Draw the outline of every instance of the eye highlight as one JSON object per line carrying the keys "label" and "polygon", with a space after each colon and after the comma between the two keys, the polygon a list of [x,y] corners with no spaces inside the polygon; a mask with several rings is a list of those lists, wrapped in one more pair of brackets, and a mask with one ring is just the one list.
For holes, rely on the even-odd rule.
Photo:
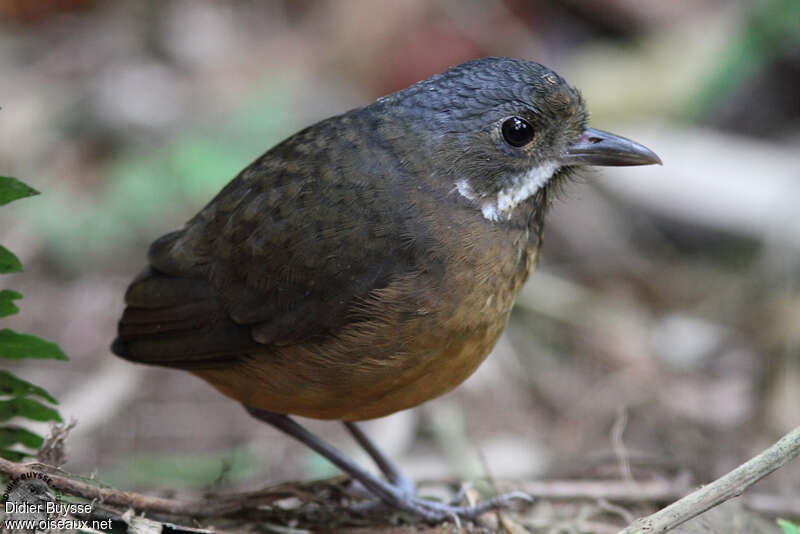
{"label": "eye highlight", "polygon": [[515,116],[507,119],[503,123],[501,128],[504,139],[511,146],[519,148],[529,143],[534,138],[535,134],[533,126],[525,120]]}

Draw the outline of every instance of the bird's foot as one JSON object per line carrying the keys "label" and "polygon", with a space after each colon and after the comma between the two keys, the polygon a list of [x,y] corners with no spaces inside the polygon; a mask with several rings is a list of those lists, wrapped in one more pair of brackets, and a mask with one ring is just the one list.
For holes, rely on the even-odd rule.
{"label": "bird's foot", "polygon": [[501,494],[471,506],[461,506],[434,501],[416,497],[407,500],[408,510],[431,522],[439,522],[451,518],[456,524],[460,523],[460,519],[472,520],[489,511],[501,509],[506,507],[516,500],[521,500],[527,502],[533,502],[532,497],[522,492],[513,492],[505,494]]}
{"label": "bird's foot", "polygon": [[393,487],[400,495],[410,498],[413,498],[416,494],[416,485],[413,480],[401,474],[395,474],[395,477],[390,482]]}
{"label": "bird's foot", "polygon": [[382,505],[388,505],[399,510],[413,514],[431,523],[436,523],[451,519],[455,525],[460,527],[461,520],[472,520],[489,511],[505,508],[510,505],[513,501],[518,500],[529,502],[533,501],[531,496],[522,492],[513,492],[496,496],[474,505],[466,506],[459,506],[460,498],[449,503],[425,499],[402,491],[398,491],[389,498],[357,504],[352,508],[362,512],[376,508]]}
{"label": "bird's foot", "polygon": [[[409,478],[403,475],[397,475],[394,479],[389,481],[387,488],[395,497],[402,498],[414,498],[416,494],[416,484]],[[356,479],[349,480],[349,491],[355,494],[359,494],[365,497],[375,497],[374,492],[370,491],[366,486]],[[351,507],[354,509],[358,509],[366,511],[374,508],[380,505],[383,501],[379,498],[357,503]],[[460,499],[452,503],[461,502]],[[460,491],[459,495],[463,495]]]}

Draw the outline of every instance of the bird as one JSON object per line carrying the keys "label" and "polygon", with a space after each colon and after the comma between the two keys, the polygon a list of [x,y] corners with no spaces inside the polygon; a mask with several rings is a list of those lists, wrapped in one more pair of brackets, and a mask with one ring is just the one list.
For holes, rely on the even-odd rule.
{"label": "bird", "polygon": [[[525,495],[513,492],[468,507],[416,497],[414,484],[375,445],[356,423],[408,409],[450,391],[472,374],[492,349],[507,324],[515,297],[538,262],[546,213],[556,190],[582,167],[662,164],[657,155],[640,143],[588,126],[589,116],[581,94],[553,70],[529,60],[489,57],[466,62],[366,105],[326,119],[297,132],[255,159],[180,229],[158,238],[149,248],[147,266],[129,286],[112,351],[126,360],[188,371],[242,405],[255,418],[281,430],[326,457],[385,504],[435,522],[450,517],[470,519]],[[370,473],[294,420],[292,416],[341,421],[376,463],[386,480]]]}

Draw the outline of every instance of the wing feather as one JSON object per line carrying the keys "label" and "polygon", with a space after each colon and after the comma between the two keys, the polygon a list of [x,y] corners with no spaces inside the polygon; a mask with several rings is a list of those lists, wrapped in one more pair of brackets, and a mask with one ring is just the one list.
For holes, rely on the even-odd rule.
{"label": "wing feather", "polygon": [[[129,288],[114,351],[123,357],[142,362],[185,367],[208,364],[254,351],[269,352],[268,346],[286,345],[333,335],[348,322],[367,319],[354,312],[354,302],[361,302],[373,291],[388,286],[392,280],[419,271],[418,259],[425,254],[417,244],[432,242],[418,222],[409,217],[415,201],[407,197],[409,191],[424,194],[419,184],[409,185],[414,170],[404,166],[374,166],[374,158],[392,159],[391,148],[366,133],[374,130],[375,124],[350,125],[343,134],[340,123],[345,116],[350,123],[358,119],[357,111],[319,123],[281,143],[248,166],[181,230],[166,235],[152,243],[148,257],[150,266]],[[412,244],[406,236],[416,236]]]}

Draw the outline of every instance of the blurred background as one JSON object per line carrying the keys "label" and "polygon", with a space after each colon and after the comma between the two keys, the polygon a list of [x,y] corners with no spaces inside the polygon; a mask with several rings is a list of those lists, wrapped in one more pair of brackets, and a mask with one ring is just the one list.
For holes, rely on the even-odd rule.
{"label": "blurred background", "polygon": [[[27,271],[0,279],[0,284],[23,292],[22,312],[1,324],[58,342],[72,360],[14,364],[15,374],[43,386],[60,399],[62,416],[78,421],[68,440],[67,470],[96,476],[123,489],[255,488],[274,482],[335,474],[328,463],[274,431],[251,420],[241,408],[189,374],[131,365],[108,352],[127,284],[143,265],[148,243],[187,220],[246,164],[297,129],[404,87],[471,58],[494,55],[531,59],[552,67],[583,92],[595,126],[630,137],[656,150],[664,167],[596,170],[571,186],[550,213],[542,262],[519,298],[508,330],[484,365],[458,390],[417,409],[369,423],[368,430],[414,478],[596,477],[645,479],[687,472],[699,483],[724,473],[800,423],[800,13],[797,0],[730,1],[720,0],[389,1],[97,0],[0,0],[0,174],[22,178],[43,194],[0,209],[0,242],[19,256]],[[800,493],[800,465],[792,465],[761,483],[761,492]],[[338,424],[308,421],[311,427],[350,453],[358,453]]]}

